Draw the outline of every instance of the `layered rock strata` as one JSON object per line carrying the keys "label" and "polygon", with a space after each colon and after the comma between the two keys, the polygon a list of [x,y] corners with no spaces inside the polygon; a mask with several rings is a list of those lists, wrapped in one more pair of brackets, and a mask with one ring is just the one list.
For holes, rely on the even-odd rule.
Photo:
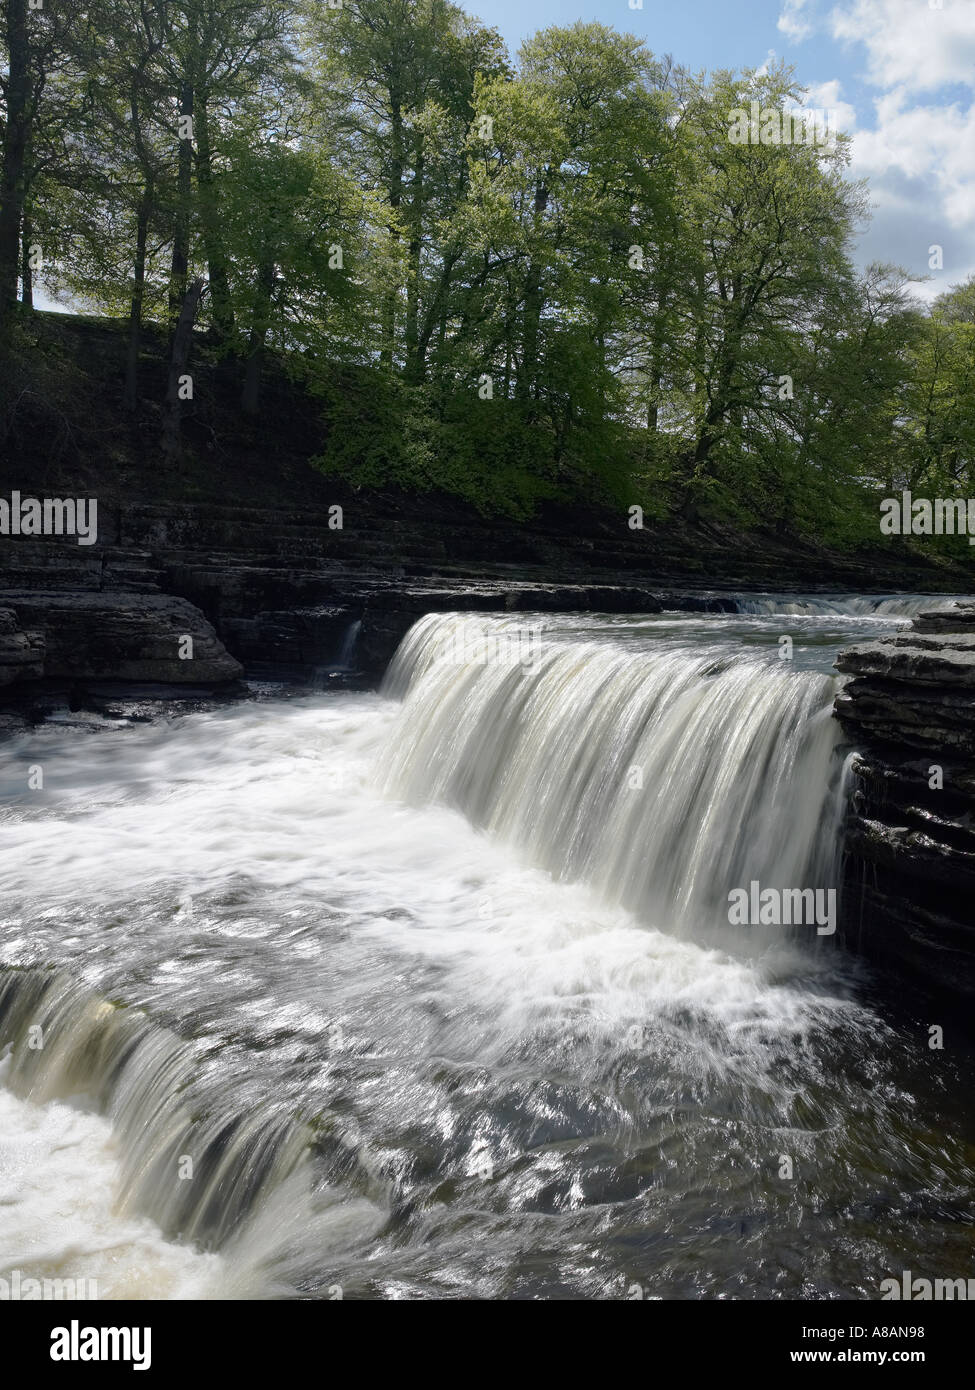
{"label": "layered rock strata", "polygon": [[853,746],[851,798],[846,839],[844,934],[850,946],[969,1008],[975,1001],[975,603],[962,603],[916,617],[911,629],[841,652],[836,667],[849,678],[836,698],[835,710]]}

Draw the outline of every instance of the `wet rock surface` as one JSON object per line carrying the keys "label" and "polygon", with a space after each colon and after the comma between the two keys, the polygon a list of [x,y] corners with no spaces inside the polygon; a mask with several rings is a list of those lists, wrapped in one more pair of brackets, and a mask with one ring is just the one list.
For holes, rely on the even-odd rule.
{"label": "wet rock surface", "polygon": [[10,608],[0,608],[0,688],[19,680],[39,679],[43,674],[45,655],[45,639],[39,631],[22,631],[16,612]]}
{"label": "wet rock surface", "polygon": [[910,631],[848,649],[837,658],[838,669],[850,677],[835,701],[835,711],[857,751],[852,764],[853,789],[846,838],[844,936],[854,948],[969,1008],[975,1000],[975,604],[962,604],[917,616]]}
{"label": "wet rock surface", "polygon": [[[331,530],[327,514],[268,513],[247,507],[138,507],[106,515],[97,546],[83,549],[60,538],[0,539],[0,602],[19,631],[30,624],[39,638],[29,655],[25,638],[0,631],[0,684],[62,677],[200,683],[248,677],[311,682],[338,668],[352,668],[361,680],[376,682],[415,619],[430,611],[513,612],[657,612],[673,606],[702,611],[732,611],[733,602],[648,577],[649,551],[640,541],[530,535],[501,523],[469,528],[386,521]],[[172,666],[174,630],[194,634],[197,661]]]}

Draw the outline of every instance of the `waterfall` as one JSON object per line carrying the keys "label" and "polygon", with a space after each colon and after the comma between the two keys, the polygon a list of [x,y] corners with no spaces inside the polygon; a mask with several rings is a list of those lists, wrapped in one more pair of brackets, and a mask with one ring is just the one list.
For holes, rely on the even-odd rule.
{"label": "waterfall", "polygon": [[149,1019],[141,1010],[115,1004],[80,985],[64,972],[31,968],[0,971],[0,1051],[4,1084],[17,1096],[38,1106],[66,1100],[104,1115],[114,1127],[122,1177],[114,1200],[118,1214],[148,1216],[168,1238],[225,1255],[223,1289],[250,1296],[293,1291],[310,1232],[317,1227],[319,1252],[328,1245],[327,1196],[313,1197],[310,1157],[311,1131],[301,1119],[265,1100],[255,1101],[243,1081],[223,1069],[211,1076],[200,1050]]}
{"label": "waterfall", "polygon": [[362,620],[355,620],[346,627],[338,644],[334,657],[325,664],[315,665],[308,682],[314,688],[320,690],[328,689],[334,682],[336,677],[351,676],[354,672],[354,660],[356,648],[362,627]]}
{"label": "waterfall", "polygon": [[[952,1278],[972,1253],[962,1214],[973,1183],[969,1056],[952,1046],[932,1071],[909,990],[888,1011],[882,988],[809,924],[751,926],[728,913],[730,889],[832,890],[845,778],[830,662],[856,620],[720,615],[428,615],[405,636],[383,693],[352,688],[216,705],[169,718],[84,726],[56,720],[8,740],[0,845],[0,1299],[15,1280],[85,1281],[86,1298],[623,1298],[632,1280],[660,1299],[862,1297],[901,1265]],[[783,1182],[782,1156],[795,1163],[793,1184]],[[867,617],[861,631],[895,626]]]}
{"label": "waterfall", "polygon": [[357,642],[362,628],[362,620],[356,620],[350,624],[345,634],[337,660],[336,665],[339,670],[350,670]]}
{"label": "waterfall", "polygon": [[[389,739],[384,770],[385,791],[412,804],[440,802],[460,810],[474,825],[508,842],[559,879],[587,882],[606,899],[677,935],[738,945],[728,921],[728,892],[756,881],[764,888],[835,887],[844,776],[837,750],[839,730],[830,713],[835,681],[829,676],[793,671],[775,659],[720,658],[688,648],[655,653],[595,642],[534,637],[529,644],[515,620],[429,614],[410,629],[388,672],[385,691],[403,702]],[[748,928],[752,945],[768,945],[774,938],[767,929]]]}

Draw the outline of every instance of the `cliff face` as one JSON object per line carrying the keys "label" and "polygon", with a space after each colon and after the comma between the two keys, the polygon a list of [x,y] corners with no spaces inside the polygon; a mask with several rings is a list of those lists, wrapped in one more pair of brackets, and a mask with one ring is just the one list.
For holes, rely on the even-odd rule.
{"label": "cliff face", "polygon": [[836,699],[835,711],[855,748],[851,807],[847,829],[844,933],[851,947],[910,976],[922,986],[934,987],[968,1007],[975,1001],[975,603],[916,617],[911,630],[847,650],[837,660],[838,669],[852,677]]}
{"label": "cliff face", "polygon": [[[97,541],[82,546],[69,536],[0,536],[0,607],[8,614],[0,625],[0,682],[15,700],[37,679],[126,680],[187,685],[228,681],[239,675],[306,681],[336,666],[355,633],[355,665],[365,680],[378,681],[406,630],[424,613],[437,610],[655,612],[664,607],[732,609],[731,602],[690,592],[696,585],[816,589],[824,583],[851,590],[960,587],[960,575],[936,566],[923,574],[897,567],[865,577],[866,565],[813,549],[777,546],[712,529],[673,535],[665,525],[631,532],[624,512],[541,519],[532,527],[476,517],[446,501],[358,496],[333,488],[308,468],[307,497],[292,507],[258,506],[245,485],[220,502],[128,501],[100,495]],[[193,637],[193,660],[183,659],[180,638]]]}

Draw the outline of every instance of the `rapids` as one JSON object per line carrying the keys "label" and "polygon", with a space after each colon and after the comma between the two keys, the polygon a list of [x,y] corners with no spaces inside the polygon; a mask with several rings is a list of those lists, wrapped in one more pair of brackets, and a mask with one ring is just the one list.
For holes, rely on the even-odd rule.
{"label": "rapids", "polygon": [[927,1018],[887,1007],[867,974],[815,931],[730,926],[726,892],[736,884],[829,887],[838,882],[846,751],[830,716],[836,647],[904,622],[901,609],[518,618],[541,627],[515,661],[502,658],[515,618],[424,617],[404,640],[381,692],[286,695],[265,687],[240,704],[148,720],[69,716],[4,743],[0,829],[0,1276],[96,1278],[102,1297],[634,1297],[877,1297],[881,1280],[908,1268],[931,1278],[964,1276],[970,1264],[974,1136],[968,1111],[971,1059],[957,1047],[928,1051]]}

